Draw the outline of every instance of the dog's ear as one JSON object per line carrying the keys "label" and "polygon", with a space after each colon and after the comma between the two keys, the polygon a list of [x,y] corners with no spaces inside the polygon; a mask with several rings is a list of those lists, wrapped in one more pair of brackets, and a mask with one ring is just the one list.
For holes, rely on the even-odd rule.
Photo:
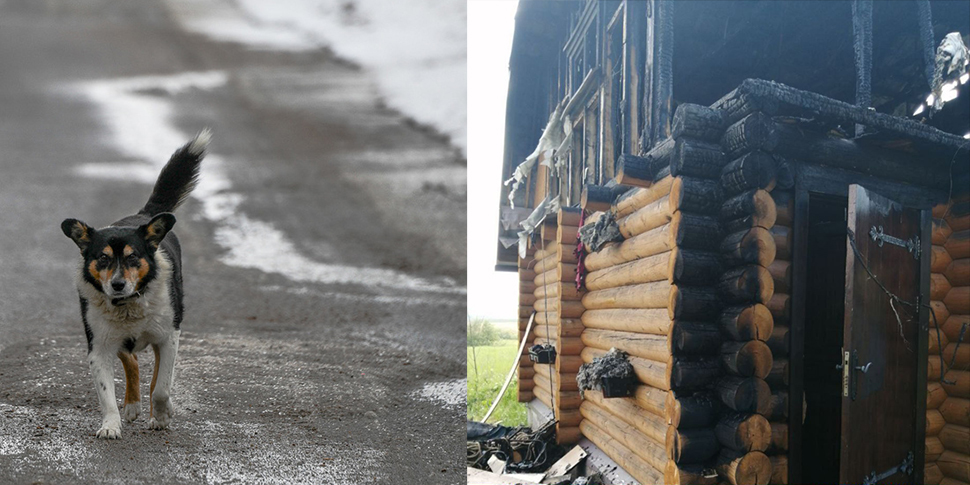
{"label": "dog's ear", "polygon": [[95,230],[83,222],[76,219],[65,219],[61,225],[62,232],[68,237],[74,241],[81,251],[85,250],[91,242]]}
{"label": "dog's ear", "polygon": [[157,249],[164,237],[169,232],[176,222],[175,216],[170,213],[160,213],[152,218],[147,224],[139,228],[140,233],[150,248]]}

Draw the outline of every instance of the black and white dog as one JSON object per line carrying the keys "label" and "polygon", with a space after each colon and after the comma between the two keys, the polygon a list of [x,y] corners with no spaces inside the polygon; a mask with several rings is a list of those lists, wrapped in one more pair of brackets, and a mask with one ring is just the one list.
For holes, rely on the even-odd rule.
{"label": "black and white dog", "polygon": [[123,412],[125,420],[131,422],[140,414],[139,374],[136,353],[151,345],[155,355],[155,366],[151,384],[151,429],[164,429],[172,422],[173,408],[170,396],[183,314],[183,294],[179,239],[170,231],[177,220],[171,213],[186,199],[198,181],[200,166],[211,137],[209,130],[203,130],[195,139],[176,151],[162,170],[147,203],[139,212],[100,229],[95,229],[76,219],[66,219],[61,225],[63,232],[77,244],[81,254],[77,283],[82,318],[88,346],[88,359],[103,417],[102,424],[97,433],[98,438],[116,439],[120,437],[121,417],[115,395],[113,358],[120,358],[127,376]]}

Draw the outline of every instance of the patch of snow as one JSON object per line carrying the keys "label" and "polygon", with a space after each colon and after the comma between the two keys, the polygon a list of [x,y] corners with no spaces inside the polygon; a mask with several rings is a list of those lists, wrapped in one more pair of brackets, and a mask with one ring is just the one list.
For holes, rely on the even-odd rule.
{"label": "patch of snow", "polygon": [[216,40],[240,43],[255,49],[289,51],[303,51],[330,48],[339,56],[354,61],[373,74],[380,90],[389,106],[445,134],[465,153],[467,149],[466,72],[466,3],[461,1],[417,0],[275,0],[271,2],[263,0],[169,0],[168,4],[175,17],[187,30],[205,35]]}
{"label": "patch of snow", "polygon": [[412,395],[419,398],[432,401],[437,401],[445,407],[452,408],[466,405],[467,399],[467,379],[454,379],[456,380],[428,383],[421,389],[415,391]]}
{"label": "patch of snow", "polygon": [[[356,282],[371,286],[441,293],[464,294],[466,290],[447,278],[431,281],[389,269],[356,267],[316,261],[301,254],[285,234],[269,223],[252,219],[238,211],[244,199],[242,194],[231,192],[231,183],[227,175],[227,161],[216,153],[210,153],[202,165],[202,173],[198,184],[192,195],[202,203],[202,216],[216,224],[215,241],[227,251],[220,259],[224,264],[279,274],[295,281],[331,284]],[[189,89],[211,90],[225,85],[228,77],[224,72],[191,72],[165,76],[148,76],[83,82],[67,89],[70,94],[79,94],[96,105],[116,147],[122,154],[135,160],[118,163],[93,163],[81,165],[76,171],[82,176],[131,180],[152,184],[171,153],[193,137],[175,128],[172,96]]]}

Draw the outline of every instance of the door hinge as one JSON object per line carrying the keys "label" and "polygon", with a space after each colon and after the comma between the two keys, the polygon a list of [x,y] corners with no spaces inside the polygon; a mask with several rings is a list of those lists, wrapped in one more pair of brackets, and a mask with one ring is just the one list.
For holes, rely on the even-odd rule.
{"label": "door hinge", "polygon": [[883,226],[872,226],[869,232],[869,234],[873,241],[876,241],[878,246],[882,247],[885,242],[901,247],[912,253],[915,259],[920,259],[921,251],[920,240],[918,236],[914,236],[908,240],[905,240],[885,234]]}
{"label": "door hinge", "polygon": [[912,451],[909,451],[906,457],[901,464],[896,466],[877,475],[874,471],[864,478],[863,485],[874,485],[881,481],[894,475],[897,473],[903,473],[904,475],[911,476],[914,470],[914,455]]}

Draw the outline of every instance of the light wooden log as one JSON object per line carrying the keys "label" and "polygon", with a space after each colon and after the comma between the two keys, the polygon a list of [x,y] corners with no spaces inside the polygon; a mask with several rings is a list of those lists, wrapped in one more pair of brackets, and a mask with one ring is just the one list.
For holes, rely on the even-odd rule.
{"label": "light wooden log", "polygon": [[557,426],[568,428],[573,428],[578,427],[583,418],[583,417],[579,409],[564,409],[559,411],[555,418],[558,420]]}
{"label": "light wooden log", "polygon": [[554,299],[547,299],[537,300],[533,307],[538,312],[544,313],[548,312],[557,314],[561,318],[580,318],[585,309],[581,301],[577,301]]}
{"label": "light wooden log", "polygon": [[792,257],[791,249],[792,245],[792,233],[789,227],[780,225],[777,224],[770,229],[776,248],[776,259],[790,261]]}
{"label": "light wooden log", "polygon": [[524,294],[520,293],[519,298],[519,306],[529,306],[534,305],[537,300],[536,296],[533,294]]}
{"label": "light wooden log", "polygon": [[778,190],[771,191],[771,195],[775,203],[777,215],[776,220],[776,224],[781,226],[792,227],[794,207],[794,197],[792,191]]}
{"label": "light wooden log", "polygon": [[679,430],[673,427],[668,427],[665,445],[669,458],[679,464],[703,464],[718,454],[721,448],[713,429],[705,428]]}
{"label": "light wooden log", "polygon": [[764,414],[768,411],[771,399],[771,392],[768,385],[764,380],[753,377],[726,376],[717,381],[716,390],[722,402],[729,408],[739,412]]}
{"label": "light wooden log", "polygon": [[585,327],[608,330],[615,330],[658,335],[668,335],[672,322],[666,309],[610,309],[587,309],[581,318]]}
{"label": "light wooden log", "polygon": [[757,377],[764,380],[772,369],[773,358],[770,350],[766,343],[758,340],[752,340],[747,342],[731,341],[724,342],[720,349],[721,361],[731,374],[743,377]]}
{"label": "light wooden log", "polygon": [[765,379],[772,388],[777,389],[782,389],[787,388],[789,381],[789,372],[788,368],[789,362],[787,358],[778,358],[773,360],[772,368],[768,375]]}
{"label": "light wooden log", "polygon": [[537,275],[534,280],[534,283],[538,286],[542,286],[559,282],[570,282],[574,281],[576,277],[577,265],[563,263],[548,271]]}
{"label": "light wooden log", "polygon": [[944,477],[942,472],[936,464],[935,462],[926,462],[924,469],[924,483],[927,485],[940,485]]}
{"label": "light wooden log", "polygon": [[639,482],[646,484],[652,484],[663,483],[664,479],[663,474],[647,462],[631,451],[619,441],[611,437],[604,431],[585,419],[580,425],[580,429],[585,436]]}
{"label": "light wooden log", "polygon": [[672,287],[666,280],[655,282],[611,288],[589,292],[583,297],[582,302],[586,309],[629,308],[666,308],[669,304]]}
{"label": "light wooden log", "polygon": [[787,452],[789,448],[789,441],[788,424],[784,423],[770,423],[770,436],[771,440],[770,447],[773,452]]}
{"label": "light wooden log", "polygon": [[[634,372],[640,382],[662,390],[670,390],[670,374],[668,370],[668,364],[665,362],[658,362],[636,357],[629,357],[628,359],[634,369]],[[596,358],[601,357],[606,354],[608,350],[600,349],[591,347],[587,347],[582,350],[581,355],[582,361],[586,363],[592,362]]]}
{"label": "light wooden log", "polygon": [[[943,405],[947,398],[946,393],[942,386],[939,382],[929,382],[927,385],[927,409],[933,410],[934,409],[939,409]],[[968,411],[970,411],[970,407],[968,407]]]}
{"label": "light wooden log", "polygon": [[[539,261],[557,252],[559,244],[559,242],[554,240],[548,241],[542,241],[540,247],[536,248],[536,252],[533,256],[533,261]],[[543,226],[553,227],[547,224]]]}
{"label": "light wooden log", "polygon": [[632,398],[605,398],[601,391],[589,390],[584,393],[585,400],[608,412],[629,426],[641,432],[652,441],[657,444],[664,444],[667,435],[668,425],[663,418],[644,410],[637,405],[637,401]]}
{"label": "light wooden log", "polygon": [[562,225],[557,228],[556,236],[560,244],[565,244],[576,245],[578,240],[578,226]]}
{"label": "light wooden log", "polygon": [[970,284],[970,258],[962,258],[960,259],[955,259],[948,265],[944,274],[948,281],[953,284],[964,285]]}
{"label": "light wooden log", "polygon": [[519,288],[520,294],[531,294],[535,292],[536,286],[534,282],[530,279],[528,280],[520,280],[519,284]]}
{"label": "light wooden log", "polygon": [[946,249],[942,246],[933,245],[931,248],[931,271],[934,273],[944,273],[949,264],[951,263],[952,259]]}
{"label": "light wooden log", "polygon": [[559,226],[579,226],[582,215],[582,210],[575,208],[569,208],[563,207],[557,214],[557,222]]}
{"label": "light wooden log", "polygon": [[926,437],[924,441],[925,451],[925,459],[928,461],[937,461],[941,455],[946,449],[938,437]]}
{"label": "light wooden log", "polygon": [[771,336],[767,342],[768,346],[771,350],[773,357],[787,357],[789,353],[789,327],[786,325],[779,325],[774,327]]}
{"label": "light wooden log", "polygon": [[[945,363],[941,363],[940,358],[927,358],[927,381],[932,382],[940,381],[942,373],[945,373]],[[943,389],[948,389],[945,385]],[[944,370],[941,371],[941,365]]]}
{"label": "light wooden log", "polygon": [[715,429],[718,441],[724,446],[731,449],[745,452],[754,451],[763,451],[767,450],[772,441],[772,427],[766,418],[758,414],[740,413],[733,412],[723,415]]}
{"label": "light wooden log", "polygon": [[652,468],[665,469],[668,458],[663,443],[659,443],[622,420],[617,416],[604,409],[590,400],[582,404],[580,411],[587,422],[602,430],[611,437],[623,443],[625,447],[649,464]]}
{"label": "light wooden log", "polygon": [[560,262],[565,263],[576,263],[578,260],[576,253],[577,244],[560,244],[557,249],[557,256]]}
{"label": "light wooden log", "polygon": [[952,230],[944,219],[934,217],[932,221],[931,238],[932,236],[932,244],[937,245],[943,245],[952,233]]}
{"label": "light wooden log", "polygon": [[744,453],[740,453],[725,449],[719,455],[716,467],[719,475],[733,485],[767,485],[771,477],[771,463],[768,457],[763,452],[755,451]]}
{"label": "light wooden log", "polygon": [[768,303],[774,293],[774,282],[771,275],[765,267],[758,265],[748,265],[727,270],[722,276],[717,287],[718,293],[723,301],[736,304],[752,302],[759,303]]}
{"label": "light wooden log", "polygon": [[620,196],[613,205],[617,218],[622,218],[658,199],[669,194],[674,178],[668,175],[654,183],[649,187],[627,192]]}
{"label": "light wooden log", "polygon": [[519,269],[520,284],[524,281],[532,283],[535,278],[536,274],[533,270],[529,269]]}
{"label": "light wooden log", "polygon": [[638,385],[634,393],[634,398],[637,404],[640,408],[657,416],[665,418],[665,405],[667,397],[670,391],[666,391],[647,385]]}
{"label": "light wooden log", "polygon": [[673,427],[677,429],[687,429],[710,428],[714,427],[718,420],[723,407],[717,399],[708,393],[699,393],[689,396],[680,396],[675,392],[668,392],[666,396],[664,409],[666,421]]}
{"label": "light wooden log", "polygon": [[589,272],[586,277],[585,282],[586,288],[591,291],[627,285],[669,280],[673,250],[662,253]]}
{"label": "light wooden log", "polygon": [[788,478],[788,459],[787,455],[775,455],[769,457],[772,468],[772,473],[770,483],[780,485],[786,485],[789,483]]}
{"label": "light wooden log", "polygon": [[529,306],[520,305],[519,308],[518,316],[521,318],[527,318],[531,316],[531,315],[534,311],[533,306],[529,305]]}
{"label": "light wooden log", "polygon": [[670,222],[676,212],[676,208],[672,206],[669,195],[661,198],[636,211],[628,216],[618,221],[617,225],[621,234],[628,239],[636,235],[641,234]]}
{"label": "light wooden log", "polygon": [[773,391],[768,410],[765,414],[765,417],[772,422],[777,422],[786,421],[788,416],[788,393],[785,391]]}
{"label": "light wooden log", "polygon": [[714,485],[718,483],[716,470],[700,465],[679,465],[671,460],[668,464],[664,472],[664,484]]}
{"label": "light wooden log", "polygon": [[953,396],[954,397],[947,397],[939,407],[939,411],[948,423],[966,427],[970,427],[970,399]]}
{"label": "light wooden log", "polygon": [[585,345],[603,349],[617,348],[631,355],[655,361],[664,362],[668,361],[673,354],[666,336],[642,334],[587,328],[582,335],[582,340]]}
{"label": "light wooden log", "polygon": [[542,259],[537,261],[533,267],[533,270],[540,274],[548,271],[558,266],[560,262],[557,255],[554,251],[551,255],[546,256]]}
{"label": "light wooden log", "polygon": [[540,298],[556,298],[566,300],[580,300],[584,292],[576,289],[576,284],[572,281],[560,282],[556,281],[542,286],[538,286],[534,293],[535,297]]}
{"label": "light wooden log", "polygon": [[572,427],[564,427],[557,425],[556,430],[556,443],[562,445],[573,445],[579,442],[583,438],[583,434],[579,427],[580,426]]}
{"label": "light wooden log", "polygon": [[751,222],[750,227],[761,227],[769,229],[775,224],[777,216],[776,206],[769,193],[763,190],[750,190],[725,200],[719,212],[720,220],[725,221],[733,221],[751,216]]}
{"label": "light wooden log", "polygon": [[788,294],[780,293],[775,293],[766,305],[770,312],[776,324],[787,324],[790,320],[791,313],[790,304],[790,298]]}
{"label": "light wooden log", "polygon": [[520,389],[517,395],[517,402],[524,403],[528,403],[537,398],[531,389],[528,390]]}
{"label": "light wooden log", "polygon": [[737,341],[756,340],[766,341],[772,333],[774,325],[772,316],[769,310],[763,303],[734,306],[726,308],[719,317],[719,325],[723,332],[732,339]]}
{"label": "light wooden log", "polygon": [[952,287],[945,275],[938,273],[932,273],[930,276],[930,298],[934,300],[943,300]]}
{"label": "light wooden log", "polygon": [[970,483],[970,455],[947,450],[945,451],[937,458],[936,463],[938,466],[947,477],[960,480],[966,483]]}
{"label": "light wooden log", "polygon": [[970,258],[970,230],[963,229],[965,230],[956,231],[951,234],[944,245],[944,247],[952,259],[959,259]]}
{"label": "light wooden log", "polygon": [[754,189],[772,190],[776,182],[776,169],[774,159],[763,151],[755,151],[744,154],[725,165],[720,175],[719,182],[725,193],[731,196]]}
{"label": "light wooden log", "polygon": [[[951,369],[960,370],[970,370],[970,330],[965,334],[963,342],[959,345],[955,342],[947,344],[943,352],[943,356]],[[935,340],[931,338],[930,341]]]}
{"label": "light wooden log", "polygon": [[584,362],[581,356],[575,355],[563,355],[557,356],[556,365],[556,369],[561,373],[576,373]]}
{"label": "light wooden log", "polygon": [[774,285],[775,291],[782,293],[790,293],[791,277],[791,264],[789,261],[781,260],[776,260],[768,266],[768,270],[774,281]]}
{"label": "light wooden log", "polygon": [[959,286],[950,289],[943,301],[950,313],[963,315],[970,314],[970,286]]}
{"label": "light wooden log", "polygon": [[[963,398],[970,398],[970,371],[954,370],[948,370],[945,375],[946,380],[953,382],[955,384],[949,384],[945,382],[941,382],[948,395]],[[935,360],[937,359],[929,359],[929,363]]]}
{"label": "light wooden log", "polygon": [[620,243],[606,246],[597,252],[591,253],[585,259],[587,270],[590,272],[669,251],[676,247],[687,249],[696,249],[707,250],[715,248],[720,241],[720,230],[716,220],[710,217],[693,215],[677,212],[670,223],[635,236]]}
{"label": "light wooden log", "polygon": [[732,267],[747,264],[757,264],[766,267],[772,263],[776,256],[775,240],[767,229],[760,226],[728,234],[720,244],[720,250],[725,266]]}
{"label": "light wooden log", "polygon": [[[964,333],[964,342],[967,342],[970,337],[970,315],[955,315],[944,318],[938,314],[939,320],[942,325],[941,331],[947,336],[948,340],[954,342],[961,339],[959,334]],[[930,327],[935,328],[932,318],[930,321]],[[935,330],[930,336],[935,339]],[[939,306],[945,309],[946,308],[941,302]]]}
{"label": "light wooden log", "polygon": [[926,436],[937,436],[942,428],[946,425],[946,421],[942,414],[937,410],[928,410],[926,413]]}

